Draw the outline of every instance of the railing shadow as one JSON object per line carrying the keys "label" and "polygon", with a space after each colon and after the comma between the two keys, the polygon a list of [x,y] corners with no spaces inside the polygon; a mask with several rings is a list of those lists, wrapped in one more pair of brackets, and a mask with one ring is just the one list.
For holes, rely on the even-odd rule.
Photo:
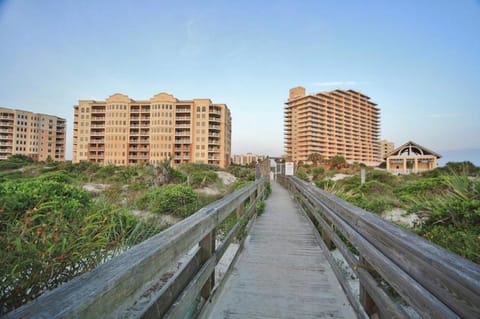
{"label": "railing shadow", "polygon": [[[480,266],[427,241],[421,237],[397,226],[377,216],[346,202],[341,199],[295,177],[278,176],[277,180],[293,194],[318,230],[318,238],[327,253],[327,257],[358,316],[363,318],[376,315],[382,318],[411,318],[408,313],[394,301],[394,297],[400,296],[421,318],[480,318]],[[330,252],[334,248],[339,250],[359,280],[361,293],[356,297]]]}

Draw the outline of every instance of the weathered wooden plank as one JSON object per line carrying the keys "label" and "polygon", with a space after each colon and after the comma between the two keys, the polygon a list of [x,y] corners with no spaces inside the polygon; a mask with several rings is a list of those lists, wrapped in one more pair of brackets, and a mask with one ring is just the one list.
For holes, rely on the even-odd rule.
{"label": "weathered wooden plank", "polygon": [[[317,206],[322,208],[325,214],[328,214],[331,219],[339,229],[343,229],[345,236],[376,269],[382,276],[404,299],[422,315],[426,317],[439,318],[458,318],[459,316],[453,312],[450,308],[445,305],[434,295],[420,284],[394,262],[381,252],[344,220],[340,217],[331,209],[324,204],[320,199],[316,198],[308,188],[305,188],[303,193]],[[295,179],[293,183],[299,182]]]}
{"label": "weathered wooden plank", "polygon": [[113,318],[130,306],[147,290],[157,282],[168,268],[169,264],[177,260],[209,233],[232,211],[240,204],[244,202],[263,180],[259,180],[203,208],[193,215],[178,223],[161,233],[139,244],[88,273],[84,274],[52,291],[46,293],[35,300],[7,314],[4,318],[59,318],[92,317]]}
{"label": "weathered wooden plank", "polygon": [[[202,264],[209,260],[215,250],[215,230],[213,230],[204,237],[199,244],[200,248],[201,262]],[[214,272],[213,270],[212,274],[205,284],[201,291],[201,295],[204,299],[208,299],[209,294],[213,288],[215,282],[214,281],[215,279]],[[216,265],[216,259],[215,262]]]}
{"label": "weathered wooden plank", "polygon": [[256,220],[246,241],[245,247],[225,283],[224,289],[216,294],[218,301],[211,307],[211,311],[203,314],[204,318],[309,318],[356,318],[334,274],[315,238],[315,230],[309,228],[308,219],[298,211],[298,206],[293,203],[289,195],[285,190],[274,184],[272,195],[267,199],[265,212]]}
{"label": "weathered wooden plank", "polygon": [[[319,214],[311,203],[304,196],[299,193],[310,214],[309,216],[317,227],[320,227],[322,235],[323,240],[328,248],[331,249],[331,241],[335,246],[341,253],[347,262],[354,273],[356,273],[358,262],[358,258],[350,251],[342,240],[338,236],[333,230],[331,225],[327,223],[325,219]],[[325,242],[325,237],[328,237],[328,242]]]}
{"label": "weathered wooden plank", "polygon": [[[319,245],[321,246],[325,256],[329,263],[345,293],[350,304],[354,310],[356,314],[358,319],[365,319],[369,318],[367,314],[362,307],[353,293],[351,288],[349,284],[343,274],[340,268],[334,259],[329,249],[318,233],[316,228],[313,223],[311,225],[313,233]],[[301,210],[307,215],[305,210]]]}
{"label": "weathered wooden plank", "polygon": [[145,306],[143,312],[139,313],[137,317],[144,319],[148,319],[161,318],[187,285],[192,277],[197,273],[201,265],[200,250],[198,247],[190,260],[183,265],[179,271],[172,276],[165,285],[161,288],[159,292],[151,296],[152,301]]}
{"label": "weathered wooden plank", "polygon": [[377,306],[380,312],[380,317],[387,319],[405,319],[409,318],[408,314],[395,303],[383,290],[379,285],[377,281],[364,269],[360,268],[358,271],[358,275],[360,280]]}
{"label": "weathered wooden plank", "polygon": [[184,318],[186,314],[190,311],[202,289],[202,288],[209,279],[215,268],[216,262],[214,255],[205,263],[197,274],[190,282],[179,297],[164,316],[165,319],[169,318],[176,319],[180,318]]}
{"label": "weathered wooden plank", "polygon": [[[440,247],[429,242],[418,236],[348,203],[332,195],[304,183],[304,187],[317,196],[351,226],[355,227],[360,233],[371,241],[379,249],[431,292],[461,316],[466,317],[480,317],[480,266],[447,251]],[[302,181],[294,181],[300,184]]]}
{"label": "weathered wooden plank", "polygon": [[[359,283],[360,287],[359,295],[360,303],[362,304],[363,308],[369,316],[371,316],[376,313],[378,312],[378,308],[375,302],[370,295],[370,291],[366,290],[365,284],[359,277]],[[358,267],[365,270],[370,267],[370,266],[363,256],[360,256],[359,261],[359,265]]]}

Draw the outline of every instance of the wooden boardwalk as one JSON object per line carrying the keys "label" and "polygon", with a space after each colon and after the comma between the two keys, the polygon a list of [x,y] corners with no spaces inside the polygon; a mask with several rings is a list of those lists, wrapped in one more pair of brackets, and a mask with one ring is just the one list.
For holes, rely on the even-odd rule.
{"label": "wooden boardwalk", "polygon": [[291,198],[289,193],[276,183],[272,183],[272,193],[266,203],[266,210],[256,221],[246,242],[245,246],[224,285],[210,305],[205,317],[210,318],[356,318],[356,316],[321,249],[314,233],[315,229]]}

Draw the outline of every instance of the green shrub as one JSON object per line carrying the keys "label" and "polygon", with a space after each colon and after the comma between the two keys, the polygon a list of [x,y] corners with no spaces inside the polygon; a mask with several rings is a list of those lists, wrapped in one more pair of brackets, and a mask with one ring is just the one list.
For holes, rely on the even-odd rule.
{"label": "green shrub", "polygon": [[198,207],[197,196],[190,186],[171,184],[153,188],[138,198],[135,203],[137,208],[142,209],[147,209],[154,213],[167,214],[172,214],[181,217],[186,217],[196,211]]}
{"label": "green shrub", "polygon": [[272,192],[270,181],[268,181],[265,183],[264,198],[268,198],[269,196]]}
{"label": "green shrub", "polygon": [[239,221],[235,212],[233,212],[222,221],[216,228],[217,233],[216,234],[218,239],[223,240],[230,231],[236,224]]}
{"label": "green shrub", "polygon": [[259,215],[260,215],[264,212],[265,208],[265,201],[262,200],[258,200],[255,204],[255,212]]}
{"label": "green shrub", "polygon": [[187,174],[195,172],[204,171],[217,171],[218,167],[214,165],[205,164],[187,163],[183,163],[177,168],[181,171]]}
{"label": "green shrub", "polygon": [[25,166],[30,164],[34,161],[29,157],[20,154],[16,154],[11,156],[5,160],[0,161],[0,171],[7,170],[18,169]]}
{"label": "green shrub", "polygon": [[38,180],[45,181],[53,181],[61,183],[69,184],[73,182],[73,177],[68,174],[64,171],[51,171],[53,172],[48,172],[38,176]]}
{"label": "green shrub", "polygon": [[419,234],[434,243],[445,248],[450,251],[470,260],[480,265],[480,226],[474,226],[458,228],[452,225],[429,225],[422,228]]}
{"label": "green shrub", "polygon": [[319,180],[315,180],[315,184],[318,188],[322,189],[326,189],[327,188],[333,184],[335,184],[335,182],[327,179],[321,179]]}
{"label": "green shrub", "polygon": [[308,176],[308,170],[307,168],[303,166],[299,166],[295,174],[297,177],[305,181],[309,182],[310,180]]}
{"label": "green shrub", "polygon": [[252,183],[251,181],[247,180],[237,180],[231,185],[231,189],[234,191],[242,188]]}
{"label": "green shrub", "polygon": [[420,226],[419,233],[426,238],[438,244],[447,249],[476,262],[480,262],[480,248],[479,244],[480,232],[480,180],[477,178],[471,178],[465,173],[460,174],[452,174],[440,176],[437,180],[444,191],[434,194],[421,194],[416,198],[412,196],[411,201],[410,210],[418,214],[424,219]]}
{"label": "green shrub", "polygon": [[312,169],[312,174],[314,179],[317,179],[321,177],[325,172],[324,168],[322,167],[316,167]]}
{"label": "green shrub", "polygon": [[240,179],[248,180],[251,181],[255,180],[255,169],[251,167],[242,166],[233,164],[228,167],[227,171],[236,177]]}
{"label": "green shrub", "polygon": [[157,226],[139,221],[127,211],[115,209],[107,204],[93,201],[89,195],[80,188],[52,180],[38,179],[0,183],[0,257],[2,268],[0,275],[0,298],[1,312],[7,312],[36,297],[43,292],[71,279],[79,274],[92,269],[118,251],[144,240],[159,230]]}
{"label": "green shrub", "polygon": [[210,185],[220,180],[219,179],[219,178],[215,171],[195,171],[197,172],[192,172],[190,176],[190,185],[194,187],[202,186],[206,185]]}

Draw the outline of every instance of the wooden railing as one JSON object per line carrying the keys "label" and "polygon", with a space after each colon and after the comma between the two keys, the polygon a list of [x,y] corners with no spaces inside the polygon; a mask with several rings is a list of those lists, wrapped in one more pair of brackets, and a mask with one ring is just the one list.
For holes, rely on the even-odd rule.
{"label": "wooden railing", "polygon": [[[410,318],[409,314],[392,299],[399,296],[423,318],[480,318],[480,266],[427,241],[420,237],[360,208],[354,206],[295,177],[281,177],[277,179],[293,193],[319,231],[318,237],[327,252],[327,257],[358,316],[364,318],[377,314],[381,318]],[[339,250],[359,280],[360,290],[359,297],[355,296],[330,252],[334,246]]]}
{"label": "wooden railing", "polygon": [[[171,318],[182,318],[199,310],[204,302],[209,298],[216,287],[214,280],[215,267],[231,243],[236,239],[240,241],[244,238],[244,229],[248,228],[256,214],[255,210],[256,202],[263,199],[266,179],[262,178],[253,183],[201,209],[196,213],[155,236],[135,246],[104,264],[49,292],[6,315],[5,318]],[[237,222],[225,237],[219,247],[215,246],[216,229],[230,214],[236,214]],[[177,265],[181,258],[183,263],[175,273],[168,274],[172,267]]]}

